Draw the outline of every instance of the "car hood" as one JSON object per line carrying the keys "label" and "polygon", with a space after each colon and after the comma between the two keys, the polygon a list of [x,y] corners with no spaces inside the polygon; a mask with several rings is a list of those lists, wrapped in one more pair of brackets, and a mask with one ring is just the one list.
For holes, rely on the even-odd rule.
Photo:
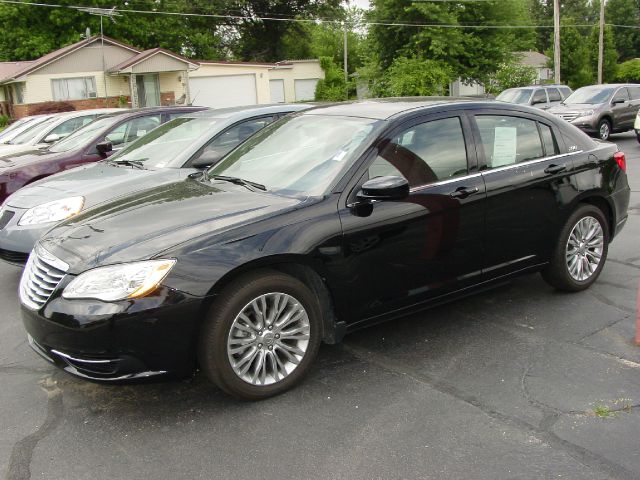
{"label": "car hood", "polygon": [[66,157],[72,152],[66,152],[56,153],[38,149],[37,147],[31,146],[31,149],[26,151],[7,155],[8,156],[0,156],[0,174],[13,170],[21,169],[27,166],[49,160],[53,160]]}
{"label": "car hood", "polygon": [[191,178],[141,191],[91,209],[55,227],[39,241],[45,249],[68,264],[70,273],[78,273],[97,266],[148,259],[159,256],[171,248],[205,235],[214,235],[246,223],[294,209],[302,204],[304,200],[280,196],[264,192],[253,192],[241,186],[220,182],[206,183]]}
{"label": "car hood", "polygon": [[131,193],[165,183],[183,179],[196,169],[168,169],[144,170],[122,165],[115,165],[105,162],[101,162],[76,168],[50,176],[21,189],[7,199],[7,205],[17,208],[30,208],[51,201],[76,196],[81,196],[85,198],[84,208],[86,209]]}
{"label": "car hood", "polygon": [[550,107],[547,111],[551,113],[577,112],[583,111],[594,110],[600,108],[603,104],[572,104],[568,105],[561,104]]}
{"label": "car hood", "polygon": [[2,144],[0,147],[0,157],[5,157],[13,155],[24,152],[32,152],[38,149],[38,147],[33,145],[21,144],[11,145],[13,144]]}

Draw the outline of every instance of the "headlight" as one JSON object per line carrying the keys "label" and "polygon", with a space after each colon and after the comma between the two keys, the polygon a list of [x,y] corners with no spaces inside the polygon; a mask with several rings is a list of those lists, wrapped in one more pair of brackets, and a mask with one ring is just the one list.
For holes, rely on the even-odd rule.
{"label": "headlight", "polygon": [[63,297],[68,299],[91,298],[109,302],[131,298],[139,298],[154,290],[169,272],[175,263],[175,260],[153,260],[96,268],[83,273],[70,282],[62,293]]}
{"label": "headlight", "polygon": [[580,112],[578,113],[578,117],[586,117],[591,116],[594,114],[594,110],[587,110],[589,111]]}
{"label": "headlight", "polygon": [[79,196],[77,197],[72,197],[54,201],[35,206],[27,211],[18,222],[20,226],[62,221],[77,214],[81,211],[84,204],[84,197]]}

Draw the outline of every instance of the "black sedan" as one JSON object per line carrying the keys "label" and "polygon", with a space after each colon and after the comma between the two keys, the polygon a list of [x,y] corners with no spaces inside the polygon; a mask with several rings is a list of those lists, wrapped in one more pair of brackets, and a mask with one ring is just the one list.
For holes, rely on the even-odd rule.
{"label": "black sedan", "polygon": [[297,383],[309,369],[322,342],[334,343],[355,329],[483,289],[520,273],[539,271],[550,284],[566,292],[586,289],[597,279],[605,263],[609,243],[625,224],[630,193],[625,172],[625,157],[613,144],[597,143],[573,126],[537,109],[483,101],[420,99],[354,103],[315,108],[279,121],[260,131],[209,171],[178,182],[138,192],[87,211],[54,228],[34,247],[20,284],[23,317],[30,343],[42,356],[73,374],[93,380],[118,381],[163,375],[186,375],[199,368],[222,389],[243,399],[259,399],[282,392]]}

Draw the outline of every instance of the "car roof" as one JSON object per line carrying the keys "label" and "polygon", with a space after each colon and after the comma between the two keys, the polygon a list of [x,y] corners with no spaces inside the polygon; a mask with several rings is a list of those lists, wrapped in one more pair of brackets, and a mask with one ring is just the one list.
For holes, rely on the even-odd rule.
{"label": "car roof", "polygon": [[323,106],[318,106],[303,113],[305,115],[324,115],[347,116],[385,120],[419,109],[433,108],[447,106],[456,106],[467,105],[471,103],[485,105],[495,106],[496,102],[492,101],[480,100],[476,98],[460,97],[406,97],[402,98],[394,98],[372,99],[334,104]]}
{"label": "car roof", "polygon": [[146,114],[160,113],[183,112],[187,113],[191,112],[195,112],[207,109],[209,107],[187,106],[161,106],[157,107],[149,107],[128,109],[126,108],[100,116],[104,118],[112,116],[119,116],[123,115],[128,116],[134,116]]}
{"label": "car roof", "polygon": [[280,104],[258,105],[252,105],[203,110],[195,113],[191,113],[184,115],[184,117],[195,118],[209,118],[226,119],[245,118],[258,115],[262,115],[293,112],[305,110],[314,106],[313,104],[301,103],[290,103],[288,104],[282,103]]}

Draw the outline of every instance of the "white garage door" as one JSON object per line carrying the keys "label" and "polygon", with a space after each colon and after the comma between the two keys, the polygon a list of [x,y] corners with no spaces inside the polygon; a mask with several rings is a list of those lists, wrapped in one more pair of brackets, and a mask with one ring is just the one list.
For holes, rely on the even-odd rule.
{"label": "white garage door", "polygon": [[255,75],[249,74],[247,75],[213,76],[203,77],[195,77],[189,79],[190,96],[194,105],[218,108],[245,105],[253,105],[257,103],[256,86]]}
{"label": "white garage door", "polygon": [[285,103],[284,84],[284,80],[280,79],[270,80],[269,82],[271,98],[271,103]]}
{"label": "white garage door", "polygon": [[294,80],[295,96],[296,101],[300,101],[315,100],[315,91],[318,79],[301,79],[299,80]]}

